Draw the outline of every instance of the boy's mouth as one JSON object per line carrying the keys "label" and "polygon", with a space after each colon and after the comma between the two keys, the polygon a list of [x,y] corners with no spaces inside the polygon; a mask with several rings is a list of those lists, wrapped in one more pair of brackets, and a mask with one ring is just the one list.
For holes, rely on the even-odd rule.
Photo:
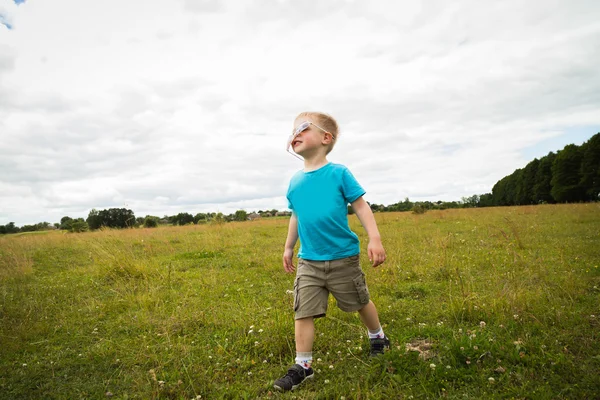
{"label": "boy's mouth", "polygon": [[292,147],[294,147],[298,144],[303,143],[299,140],[294,140],[292,143]]}

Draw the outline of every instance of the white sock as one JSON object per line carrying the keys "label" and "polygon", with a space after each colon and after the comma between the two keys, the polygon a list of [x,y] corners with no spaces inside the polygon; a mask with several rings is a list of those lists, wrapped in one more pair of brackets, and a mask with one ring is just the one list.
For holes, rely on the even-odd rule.
{"label": "white sock", "polygon": [[295,360],[297,364],[301,366],[305,369],[309,369],[311,367],[313,359],[312,352],[296,352],[296,356]]}
{"label": "white sock", "polygon": [[368,330],[368,335],[370,339],[379,338],[384,338],[385,336],[382,328],[380,325],[379,329],[374,331]]}

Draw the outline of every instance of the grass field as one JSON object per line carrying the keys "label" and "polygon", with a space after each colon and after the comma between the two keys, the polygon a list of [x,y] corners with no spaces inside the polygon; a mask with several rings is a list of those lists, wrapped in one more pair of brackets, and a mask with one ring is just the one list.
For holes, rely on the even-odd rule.
{"label": "grass field", "polygon": [[[434,211],[419,216],[411,213],[381,213],[376,216],[388,255],[386,263],[376,270],[368,266],[365,254],[361,255],[371,295],[393,345],[391,351],[371,362],[367,359],[368,339],[357,315],[342,313],[331,299],[328,317],[318,320],[314,353],[316,378],[295,392],[282,394],[272,391],[272,381],[282,375],[294,359],[292,295],[293,276],[284,273],[280,262],[288,219],[150,229],[110,230],[79,234],[53,233],[0,237],[0,399],[217,399],[221,398],[374,399],[476,399],[499,398],[532,399],[600,399],[600,203]],[[366,250],[366,235],[354,215],[349,219]]]}

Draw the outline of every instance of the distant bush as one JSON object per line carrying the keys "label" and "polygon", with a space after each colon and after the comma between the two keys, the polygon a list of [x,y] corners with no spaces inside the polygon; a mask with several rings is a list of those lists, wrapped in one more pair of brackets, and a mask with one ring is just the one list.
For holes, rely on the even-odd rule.
{"label": "distant bush", "polygon": [[427,210],[426,206],[425,206],[421,204],[418,204],[413,206],[411,211],[415,214],[424,214]]}
{"label": "distant bush", "polygon": [[89,227],[86,221],[82,218],[78,218],[76,219],[71,221],[69,230],[72,232],[78,233],[88,231]]}
{"label": "distant bush", "polygon": [[154,216],[146,216],[144,220],[143,226],[147,228],[153,228],[158,226],[158,224],[159,218]]}

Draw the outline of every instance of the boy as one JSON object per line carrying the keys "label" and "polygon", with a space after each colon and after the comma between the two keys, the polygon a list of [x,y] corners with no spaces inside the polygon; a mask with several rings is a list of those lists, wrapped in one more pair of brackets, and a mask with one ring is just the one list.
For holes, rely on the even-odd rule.
{"label": "boy", "polygon": [[296,271],[292,261],[294,245],[299,237],[301,244],[298,256],[298,268],[294,286],[296,364],[289,368],[285,376],[275,381],[274,388],[283,391],[293,390],[305,380],[313,378],[312,359],[312,350],[314,339],[314,318],[325,316],[329,292],[335,297],[339,308],[347,312],[358,311],[361,319],[368,329],[371,356],[382,354],[389,346],[389,341],[383,332],[375,305],[370,300],[364,276],[359,263],[359,238],[349,228],[347,216],[347,206],[349,202],[369,236],[368,255],[373,267],[377,267],[385,261],[385,252],[371,208],[362,197],[365,192],[345,166],[328,162],[326,156],[332,149],[338,137],[338,125],[330,115],[314,112],[304,112],[295,119],[293,135],[289,138],[288,147],[304,158],[304,169],[296,173],[291,180],[287,193],[288,205],[292,211],[283,257],[283,267],[288,274]]}

